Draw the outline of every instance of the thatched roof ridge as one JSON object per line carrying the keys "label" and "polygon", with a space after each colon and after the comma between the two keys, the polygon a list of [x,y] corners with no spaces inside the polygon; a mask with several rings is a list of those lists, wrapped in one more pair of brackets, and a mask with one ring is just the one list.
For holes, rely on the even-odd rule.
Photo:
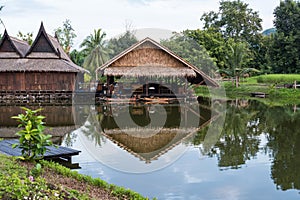
{"label": "thatched roof ridge", "polygon": [[53,37],[53,36],[47,34],[48,38],[49,38],[51,43],[56,50],[56,51],[60,58],[70,61],[71,61],[71,60],[67,54],[65,52],[59,42],[57,37]]}
{"label": "thatched roof ridge", "polygon": [[18,39],[10,36],[8,35],[7,30],[5,30],[2,38],[0,44],[0,48],[1,50],[6,41],[7,42],[9,43],[11,49],[6,49],[0,52],[8,55],[10,54],[10,57],[15,57],[13,53],[14,52],[15,52],[17,57],[24,57],[29,48],[30,47],[28,43],[24,41]]}
{"label": "thatched roof ridge", "polygon": [[53,51],[48,53],[53,53],[58,57],[59,57],[59,53],[58,52],[55,48],[53,44],[48,36],[48,35],[45,30],[43,23],[42,21],[40,27],[40,28],[38,33],[34,41],[31,46],[26,55],[26,57],[29,57],[32,52],[33,54],[33,50],[37,48],[38,42],[43,38],[41,37],[45,38],[49,46],[52,50]]}
{"label": "thatched roof ridge", "polygon": [[[110,69],[108,68],[114,67],[113,64],[130,53],[131,52],[138,49],[138,48],[147,43],[149,43],[155,47],[156,48],[161,50],[169,55],[173,58],[180,62],[187,70],[192,70],[196,73],[200,74],[203,78],[208,84],[206,85],[219,86],[219,84],[199,69],[176,54],[167,48],[155,41],[148,37],[144,39],[138,42],[122,52],[104,64],[100,67],[96,69],[96,72],[101,71],[105,72],[103,73],[109,75],[108,72],[117,74],[122,71],[120,70],[122,69]],[[189,76],[193,76],[191,72],[186,74],[179,71],[178,70],[177,76],[183,76],[185,77]],[[159,75],[164,76],[164,75],[169,76],[167,69],[164,70],[166,70],[164,74],[158,71],[156,74]],[[126,66],[129,67],[137,67],[135,66]],[[140,70],[141,73],[144,70]]]}
{"label": "thatched roof ridge", "polygon": [[30,45],[27,42],[11,36],[10,37],[16,47],[22,55],[22,57],[24,57],[29,49],[30,49]]}

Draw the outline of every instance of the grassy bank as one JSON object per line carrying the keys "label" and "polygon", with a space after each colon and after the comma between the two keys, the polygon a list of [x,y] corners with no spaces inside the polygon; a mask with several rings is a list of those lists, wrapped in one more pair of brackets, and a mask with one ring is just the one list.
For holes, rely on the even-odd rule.
{"label": "grassy bank", "polygon": [[[293,84],[295,81],[300,82],[300,75],[296,74],[287,75],[283,74],[273,74],[269,75],[263,75],[249,78],[241,80],[240,85],[238,88],[232,85],[232,82],[228,81],[221,83],[222,88],[224,88],[226,93],[226,98],[229,99],[243,98],[244,99],[258,99],[268,104],[278,105],[295,104],[300,104],[300,89],[284,88],[284,84]],[[202,96],[210,96],[209,90],[205,87],[196,87],[195,90],[197,95]],[[262,99],[258,98],[251,97],[251,92],[261,92],[267,94],[267,98]],[[218,94],[218,89],[211,89],[210,93],[211,92]]]}
{"label": "grassy bank", "polygon": [[42,170],[39,175],[28,175],[28,168],[32,168],[33,164],[19,161],[12,157],[10,157],[0,154],[0,199],[64,199],[68,200],[85,199],[136,199],[140,200],[147,199],[139,194],[130,190],[110,184],[98,178],[95,179],[78,173],[53,162],[41,161],[42,166]]}

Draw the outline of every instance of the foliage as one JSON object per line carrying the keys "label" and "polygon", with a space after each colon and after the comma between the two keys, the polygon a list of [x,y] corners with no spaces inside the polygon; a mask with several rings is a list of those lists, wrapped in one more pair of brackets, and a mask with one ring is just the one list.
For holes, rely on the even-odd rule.
{"label": "foliage", "polygon": [[279,6],[275,9],[274,13],[275,17],[274,24],[277,30],[277,33],[272,35],[273,42],[270,51],[270,58],[272,61],[275,73],[300,73],[300,56],[299,58],[300,50],[300,33],[299,29],[300,23],[299,17],[300,13],[300,3],[292,0],[284,0],[286,1],[281,1]]}
{"label": "foliage", "polygon": [[92,79],[96,79],[97,77],[96,73],[96,69],[105,63],[109,58],[109,53],[107,48],[105,44],[105,40],[104,39],[106,35],[107,34],[101,30],[103,29],[96,29],[98,30],[94,30],[94,34],[91,34],[85,38],[83,42],[81,43],[80,47],[81,47],[85,48],[82,50],[85,55],[87,55],[83,63],[83,67],[88,70],[90,71]]}
{"label": "foliage", "polygon": [[59,41],[65,52],[69,55],[70,51],[73,45],[73,39],[77,37],[72,26],[71,25],[71,21],[68,19],[67,19],[63,22],[63,26],[56,29],[55,28],[55,33]]}
{"label": "foliage", "polygon": [[226,46],[226,41],[220,32],[219,33],[216,29],[210,28],[209,28],[205,30],[196,29],[198,30],[188,30],[184,31],[184,34],[191,38],[195,41],[201,46],[204,47],[211,58],[216,64],[219,69],[223,69],[225,68],[226,60],[226,56],[228,53],[228,49]]}
{"label": "foliage", "polygon": [[241,42],[237,42],[230,45],[229,46],[230,50],[230,54],[228,54],[227,62],[229,67],[227,69],[223,69],[217,70],[221,73],[225,74],[230,77],[235,78],[235,84],[237,88],[239,85],[239,81],[240,77],[247,73],[253,72],[257,72],[259,71],[253,68],[246,68],[245,66],[247,62],[248,64],[249,57],[247,57],[249,53],[249,48],[248,48],[246,43]]}
{"label": "foliage", "polygon": [[25,34],[23,34],[20,30],[17,35],[17,37],[23,40],[24,41],[26,41],[30,46],[33,42],[33,33],[31,32],[32,33],[29,32]]}
{"label": "foliage", "polygon": [[28,177],[26,174],[26,169],[18,162],[12,157],[8,157],[0,154],[0,186],[1,184],[0,191],[0,199],[30,199],[34,200],[43,199],[52,199],[61,200],[66,199],[64,200],[73,199],[88,199],[87,195],[78,193],[80,192],[71,190],[69,191],[60,187],[61,186],[56,186],[48,184],[44,178],[31,176]]}
{"label": "foliage", "polygon": [[22,159],[25,160],[42,159],[46,151],[46,146],[48,146],[52,145],[52,141],[50,140],[51,136],[52,135],[47,135],[43,134],[44,128],[45,128],[43,120],[46,117],[39,115],[36,114],[41,111],[41,109],[33,110],[23,107],[22,108],[25,112],[25,114],[20,114],[17,116],[13,116],[12,118],[17,120],[20,124],[17,126],[24,128],[16,133],[20,138],[19,139],[19,143],[12,146],[15,148],[17,147],[21,148],[22,152]]}
{"label": "foliage", "polygon": [[112,58],[128,48],[137,42],[139,42],[138,41],[133,32],[134,31],[127,30],[125,33],[118,37],[113,38],[108,41],[108,43],[107,47],[110,51],[109,52],[109,57]]}
{"label": "foliage", "polygon": [[258,12],[250,8],[248,8],[248,4],[242,2],[242,1],[238,0],[232,1],[226,0],[220,2],[220,6],[218,12],[211,11],[202,15],[201,20],[204,21],[204,28],[207,29],[211,27],[220,31],[225,38],[232,38],[236,41],[238,40],[247,41],[250,43],[262,28],[261,24],[262,20],[259,16]]}
{"label": "foliage", "polygon": [[[216,32],[220,33],[225,41],[232,40],[235,42],[244,42],[249,44],[249,51],[252,58],[247,64],[249,68],[257,68],[255,69],[264,68],[260,66],[265,64],[265,49],[263,44],[261,41],[263,36],[259,32],[262,28],[261,24],[262,20],[259,16],[258,12],[250,8],[249,9],[249,5],[239,0],[229,1],[230,0],[225,0],[220,2],[219,11],[217,12],[211,11],[202,15],[201,19],[204,23],[204,30],[213,30]],[[221,61],[225,61],[223,54],[220,54],[221,58]],[[223,49],[218,49],[219,53],[223,53]],[[220,64],[219,66],[220,69],[224,69]],[[222,44],[222,40],[217,40],[220,41]],[[219,63],[222,64],[222,62]]]}
{"label": "foliage", "polygon": [[83,51],[79,51],[75,49],[71,51],[70,56],[71,59],[76,65],[83,66],[84,60],[86,56]]}
{"label": "foliage", "polygon": [[181,32],[183,33],[174,33],[174,34],[170,39],[164,40],[161,41],[161,44],[168,48],[175,53],[190,63],[197,67],[203,71],[208,74],[212,74],[214,69],[213,66],[215,66],[214,62],[213,61],[210,57],[206,50],[201,46],[192,38],[188,36],[185,32]]}

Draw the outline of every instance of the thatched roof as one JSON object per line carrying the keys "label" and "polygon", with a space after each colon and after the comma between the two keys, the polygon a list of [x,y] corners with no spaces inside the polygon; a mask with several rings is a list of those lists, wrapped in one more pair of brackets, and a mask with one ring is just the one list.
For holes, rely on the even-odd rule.
{"label": "thatched roof", "polygon": [[80,71],[76,66],[74,63],[66,61],[67,60],[53,59],[43,59],[39,58],[35,59],[22,58],[12,59],[1,59],[0,57],[0,72],[12,72],[10,71],[17,72],[34,72],[32,71],[39,72],[80,72]]}
{"label": "thatched roof", "polygon": [[58,39],[47,34],[44,27],[42,22],[39,31],[32,45],[31,46],[26,42],[10,36],[8,35],[6,29],[0,43],[0,72],[23,72],[27,71],[50,72],[89,72],[73,63],[69,57],[64,51],[59,43]]}
{"label": "thatched roof", "polygon": [[195,77],[199,74],[205,81],[207,85],[218,86],[218,83],[211,78],[199,69],[186,61],[165,47],[153,40],[149,38],[145,38],[145,39],[135,44],[110,60],[97,69],[96,72],[100,71],[102,74],[112,76],[129,76],[133,77],[144,76],[167,77]]}
{"label": "thatched roof", "polygon": [[166,75],[166,71],[168,75],[169,76],[177,77],[181,75],[185,77],[186,76],[194,76],[197,74],[192,70],[187,68],[177,67],[176,66],[166,67],[159,65],[156,66],[154,65],[149,66],[145,65],[146,66],[132,67],[111,67],[106,69],[105,71],[105,75],[124,76],[131,76],[135,77],[146,76],[154,76],[152,75],[162,76]]}
{"label": "thatched roof", "polygon": [[30,47],[27,42],[20,40],[16,38],[12,37],[9,36],[6,30],[5,30],[2,38],[0,44],[0,57],[9,58],[15,58],[24,57],[26,53],[29,49]]}

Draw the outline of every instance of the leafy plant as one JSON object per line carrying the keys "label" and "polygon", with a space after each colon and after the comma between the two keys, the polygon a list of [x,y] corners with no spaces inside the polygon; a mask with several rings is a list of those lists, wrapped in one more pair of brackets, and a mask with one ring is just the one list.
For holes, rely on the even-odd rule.
{"label": "leafy plant", "polygon": [[37,114],[41,111],[41,109],[33,110],[25,107],[21,107],[25,112],[25,114],[20,114],[17,116],[13,116],[12,118],[17,120],[20,124],[17,126],[24,128],[16,133],[19,137],[19,143],[13,145],[13,149],[14,148],[18,147],[22,149],[22,155],[20,158],[23,160],[37,160],[43,158],[46,151],[46,146],[52,146],[52,141],[50,140],[52,136],[50,135],[45,135],[43,132],[45,128],[43,120],[45,117]]}

